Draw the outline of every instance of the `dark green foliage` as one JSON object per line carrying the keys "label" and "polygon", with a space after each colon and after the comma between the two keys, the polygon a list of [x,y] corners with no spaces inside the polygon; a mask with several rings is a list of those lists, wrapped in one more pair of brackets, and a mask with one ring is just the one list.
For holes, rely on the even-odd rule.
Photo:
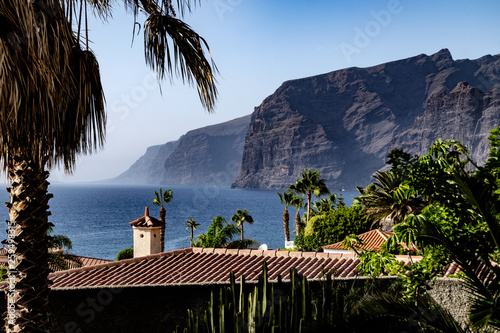
{"label": "dark green foliage", "polygon": [[8,271],[6,267],[2,266],[0,266],[0,281],[6,281],[8,276]]}
{"label": "dark green foliage", "polygon": [[399,148],[394,148],[387,156],[387,160],[386,164],[391,165],[391,171],[399,176],[403,177],[411,172],[418,164],[418,156],[411,156],[410,154]]}
{"label": "dark green foliage", "polygon": [[67,252],[72,249],[72,243],[69,237],[62,235],[52,235],[53,231],[53,227],[49,227],[47,231],[47,236],[49,247],[49,255],[48,260],[51,270],[66,270],[71,268],[80,267],[83,265],[79,257],[75,255]]}
{"label": "dark green foliage", "polygon": [[248,214],[248,210],[247,209],[241,210],[243,209],[237,209],[237,212],[231,217],[231,221],[237,224],[238,227],[241,228],[241,239],[243,242],[244,238],[244,223],[247,222],[251,224],[255,223],[252,216]]}
{"label": "dark green foliage", "polygon": [[226,244],[224,247],[228,249],[246,249],[252,246],[257,246],[259,243],[256,241],[252,239],[248,239],[246,238],[243,240],[234,240]]}
{"label": "dark green foliage", "polygon": [[370,230],[372,221],[368,219],[362,207],[354,206],[349,207],[341,206],[323,215],[317,215],[312,218],[303,232],[295,240],[295,245],[299,250],[306,251],[322,251],[321,247],[341,241],[347,236],[351,234],[359,234]]}
{"label": "dark green foliage", "polygon": [[223,332],[240,333],[245,332],[266,333],[327,332],[421,332],[463,332],[451,316],[428,298],[421,298],[414,302],[401,298],[398,284],[389,280],[381,281],[368,279],[345,282],[337,281],[331,278],[332,274],[325,274],[324,280],[312,287],[309,281],[292,269],[290,276],[290,283],[283,283],[279,277],[277,283],[269,283],[265,262],[257,285],[246,285],[243,275],[238,284],[232,272],[230,285],[212,291],[210,300],[202,318],[198,318],[191,310],[187,310],[187,327],[183,329],[177,326],[176,333],[216,333]]}
{"label": "dark green foliage", "polygon": [[119,252],[116,258],[116,261],[120,261],[121,260],[133,258],[134,256],[133,248],[127,248],[129,249],[125,249]]}
{"label": "dark green foliage", "polygon": [[308,223],[310,218],[311,212],[311,201],[312,195],[319,197],[323,195],[329,194],[330,192],[326,185],[326,179],[321,178],[319,170],[314,170],[309,169],[301,171],[301,179],[296,180],[295,184],[290,185],[288,189],[289,190],[298,194],[302,194],[306,195],[307,203],[307,221]]}
{"label": "dark green foliage", "polygon": [[[500,145],[500,129],[496,128],[490,137],[491,151],[488,159],[484,166],[478,166],[472,159],[467,149],[458,140],[437,140],[430,148],[428,154],[413,160],[405,152],[398,151],[389,158],[393,169],[387,172],[403,176],[395,193],[408,194],[408,199],[417,198],[426,206],[421,209],[412,211],[408,214],[400,214],[404,216],[394,228],[395,241],[415,245],[422,256],[421,260],[405,268],[387,253],[377,254],[367,252],[360,257],[362,264],[357,268],[362,272],[372,274],[392,272],[399,275],[405,287],[404,294],[410,301],[419,299],[428,287],[428,283],[444,273],[446,266],[453,262],[459,265],[461,272],[457,276],[461,278],[469,294],[471,304],[469,318],[472,327],[476,330],[500,329],[500,268],[498,264],[500,257],[500,166],[498,149]],[[391,204],[391,209],[404,207]],[[402,165],[406,165],[406,170],[402,172]]]}
{"label": "dark green foliage", "polygon": [[234,237],[240,233],[240,231],[236,225],[232,223],[227,223],[226,219],[221,216],[216,216],[213,220],[208,229],[206,234],[200,234],[197,239],[196,246],[200,247],[209,248],[220,248],[225,247],[226,244],[232,241]]}

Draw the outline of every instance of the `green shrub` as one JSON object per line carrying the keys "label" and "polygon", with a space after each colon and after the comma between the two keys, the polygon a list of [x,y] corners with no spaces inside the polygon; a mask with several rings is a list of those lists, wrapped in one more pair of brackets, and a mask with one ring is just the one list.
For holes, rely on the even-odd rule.
{"label": "green shrub", "polygon": [[226,244],[224,247],[228,249],[245,249],[249,248],[253,246],[258,246],[259,244],[258,242],[252,239],[248,239],[246,238],[243,240],[234,240]]}
{"label": "green shrub", "polygon": [[116,258],[116,261],[120,261],[121,260],[133,258],[134,256],[133,248],[128,248],[119,252]]}
{"label": "green shrub", "polygon": [[347,207],[341,205],[339,208],[330,211],[323,215],[318,215],[311,219],[309,223],[301,234],[295,238],[294,244],[299,250],[306,251],[322,251],[321,247],[327,245],[342,241],[347,236],[351,234],[359,234],[370,230],[372,221],[367,218],[363,208],[356,206]]}

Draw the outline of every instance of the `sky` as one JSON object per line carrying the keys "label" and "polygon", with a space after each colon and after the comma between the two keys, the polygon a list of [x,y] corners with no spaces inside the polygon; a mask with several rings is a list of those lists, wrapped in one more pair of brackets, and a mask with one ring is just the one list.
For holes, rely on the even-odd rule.
{"label": "sky", "polygon": [[[476,59],[487,54],[500,54],[500,0],[463,1],[459,0],[327,0],[303,1],[287,0],[202,0],[200,6],[184,16],[184,21],[208,41],[212,57],[220,71],[217,77],[219,96],[215,113],[208,114],[199,101],[196,89],[177,79],[158,82],[154,73],[145,64],[142,31],[133,36],[134,16],[118,5],[114,9],[112,18],[105,22],[92,18],[89,23],[91,48],[99,61],[107,108],[107,125],[106,142],[103,149],[91,155],[79,157],[73,175],[66,175],[58,169],[51,170],[51,182],[84,182],[110,179],[125,171],[151,146],[173,141],[190,130],[231,120],[251,113],[285,81],[321,74],[349,67],[366,67],[423,54],[431,55],[444,48],[449,49],[454,59]],[[144,17],[139,17],[138,21],[143,27]]]}

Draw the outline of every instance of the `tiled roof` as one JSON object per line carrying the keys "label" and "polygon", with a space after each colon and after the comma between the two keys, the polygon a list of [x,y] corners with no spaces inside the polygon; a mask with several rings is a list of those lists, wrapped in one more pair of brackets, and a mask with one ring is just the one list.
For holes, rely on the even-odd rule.
{"label": "tiled roof", "polygon": [[[80,260],[82,264],[81,268],[82,267],[86,267],[91,266],[108,263],[113,261],[108,260],[104,259],[93,258],[80,256],[77,256]],[[77,268],[77,265],[72,261],[66,260],[69,269]],[[50,267],[54,270],[58,270],[60,269],[55,269],[52,267]]]}
{"label": "tiled roof", "polygon": [[145,215],[136,220],[128,223],[134,227],[156,227],[163,226],[163,223],[159,220],[153,217],[149,217],[149,210],[147,206],[145,209]]}
{"label": "tiled roof", "polygon": [[[359,239],[363,241],[365,245],[359,247],[358,250],[380,250],[380,245],[385,242],[386,242],[389,237],[395,233],[383,231],[379,229],[375,229],[370,231],[369,231],[359,235]],[[348,248],[342,246],[342,242],[338,242],[330,245],[323,246],[323,249],[330,250],[348,250]]]}
{"label": "tiled roof", "polygon": [[[110,287],[127,287],[226,284],[230,283],[230,271],[234,272],[237,280],[244,274],[246,282],[257,282],[262,270],[263,261],[267,262],[269,282],[277,281],[279,275],[283,281],[290,281],[290,268],[295,268],[299,274],[304,276],[311,281],[323,279],[326,273],[333,274],[337,279],[358,277],[356,270],[360,260],[353,254],[309,252],[302,252],[224,249],[187,248],[179,250],[119,261],[108,261],[83,257],[84,267],[50,273],[49,278],[52,282],[51,288],[58,289],[80,289]],[[421,259],[420,256],[397,255],[396,258],[408,265]],[[447,277],[460,271],[456,264],[450,264],[443,277]],[[5,282],[0,282],[0,286],[5,286]]]}
{"label": "tiled roof", "polygon": [[[82,264],[82,267],[86,267],[96,265],[108,263],[113,261],[104,259],[100,259],[88,257],[80,256],[75,256],[79,258]],[[3,247],[1,248],[0,249],[0,266],[2,266],[6,267],[8,262],[7,253],[7,248]],[[77,268],[76,264],[72,261],[68,260],[65,261],[70,269],[75,268]],[[56,268],[51,266],[50,268],[53,270],[59,270]]]}
{"label": "tiled roof", "polygon": [[352,254],[336,254],[309,252],[270,251],[257,250],[215,249],[188,248],[180,250],[108,263],[100,265],[52,273],[49,277],[53,283],[51,287],[58,289],[74,289],[100,287],[118,287],[184,285],[229,284],[231,271],[235,272],[236,280],[243,274],[246,282],[256,282],[262,271],[263,261],[267,262],[269,281],[277,281],[279,274],[284,282],[290,279],[290,269],[294,268],[309,280],[317,280],[322,278],[326,272],[334,273],[338,278],[348,278],[357,276],[355,269],[360,261]]}

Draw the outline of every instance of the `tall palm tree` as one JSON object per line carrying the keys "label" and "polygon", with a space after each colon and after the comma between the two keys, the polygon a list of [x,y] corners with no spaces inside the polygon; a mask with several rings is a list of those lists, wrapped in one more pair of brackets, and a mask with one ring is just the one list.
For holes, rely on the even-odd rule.
{"label": "tall palm tree", "polygon": [[285,207],[283,215],[283,227],[285,235],[285,241],[290,241],[289,219],[289,214],[288,209],[287,209],[293,199],[294,195],[293,193],[289,191],[285,191],[283,194],[278,192],[279,193],[277,193],[280,199],[280,203],[285,205]]}
{"label": "tall palm tree", "polygon": [[[113,0],[86,1],[82,0],[10,0],[0,2],[0,162],[10,181],[9,226],[9,245],[15,257],[9,271],[14,292],[8,292],[7,301],[13,310],[4,330],[8,332],[44,332],[48,330],[48,250],[47,229],[51,225],[48,221],[48,202],[52,195],[48,194],[48,172],[54,165],[62,165],[65,171],[72,172],[77,154],[92,152],[102,147],[104,142],[106,117],[104,107],[104,97],[97,60],[88,47],[87,9],[89,5],[105,17],[109,17]],[[180,76],[183,80],[197,85],[200,98],[208,111],[212,111],[217,95],[214,76],[217,67],[204,56],[209,47],[204,40],[176,16],[190,10],[196,1],[146,0],[124,0],[125,5],[133,10],[136,17],[141,10],[147,17],[144,26],[146,63],[158,73],[158,78]]]}
{"label": "tall palm tree", "polygon": [[1,164],[10,181],[9,228],[12,232],[9,239],[15,258],[10,268],[9,279],[16,282],[8,294],[8,304],[14,305],[12,316],[6,324],[6,332],[45,332],[48,328],[48,245],[47,230],[51,225],[48,221],[48,202],[52,195],[48,194],[48,169],[60,163],[70,173],[75,163],[75,156],[80,153],[89,153],[102,146],[104,139],[105,114],[104,109],[104,98],[96,59],[90,51],[82,48],[67,19],[59,1],[53,0],[26,1],[13,0],[0,2],[0,59],[0,118],[0,154]]}
{"label": "tall palm tree", "polygon": [[238,209],[236,213],[231,217],[231,220],[236,223],[238,227],[241,227],[241,239],[243,242],[244,238],[244,222],[248,222],[249,224],[253,224],[254,221],[252,216],[248,214],[248,210],[246,209],[242,210]]}
{"label": "tall palm tree", "polygon": [[295,184],[290,186],[289,189],[294,192],[300,194],[306,195],[307,201],[307,224],[310,218],[311,204],[311,199],[312,195],[319,197],[330,193],[326,185],[326,179],[321,178],[320,174],[318,170],[314,171],[309,169],[302,171],[300,180],[296,180]]}
{"label": "tall palm tree", "polygon": [[190,238],[191,242],[191,246],[194,246],[194,229],[195,231],[197,227],[201,225],[200,224],[196,222],[193,218],[191,218],[185,222],[187,223],[186,229],[192,229],[190,230],[191,236]]}
{"label": "tall palm tree", "polygon": [[291,201],[290,205],[296,208],[295,223],[296,232],[296,236],[300,235],[302,222],[301,224],[300,208],[301,209],[305,208],[304,207],[304,202],[303,197],[302,197],[295,195],[294,196]]}
{"label": "tall palm tree", "polygon": [[173,198],[173,193],[171,189],[169,189],[163,192],[160,186],[159,192],[154,190],[155,197],[153,200],[154,205],[160,206],[159,219],[162,223],[161,231],[160,234],[161,252],[164,252],[165,235],[166,221],[166,211],[164,205],[170,203]]}

